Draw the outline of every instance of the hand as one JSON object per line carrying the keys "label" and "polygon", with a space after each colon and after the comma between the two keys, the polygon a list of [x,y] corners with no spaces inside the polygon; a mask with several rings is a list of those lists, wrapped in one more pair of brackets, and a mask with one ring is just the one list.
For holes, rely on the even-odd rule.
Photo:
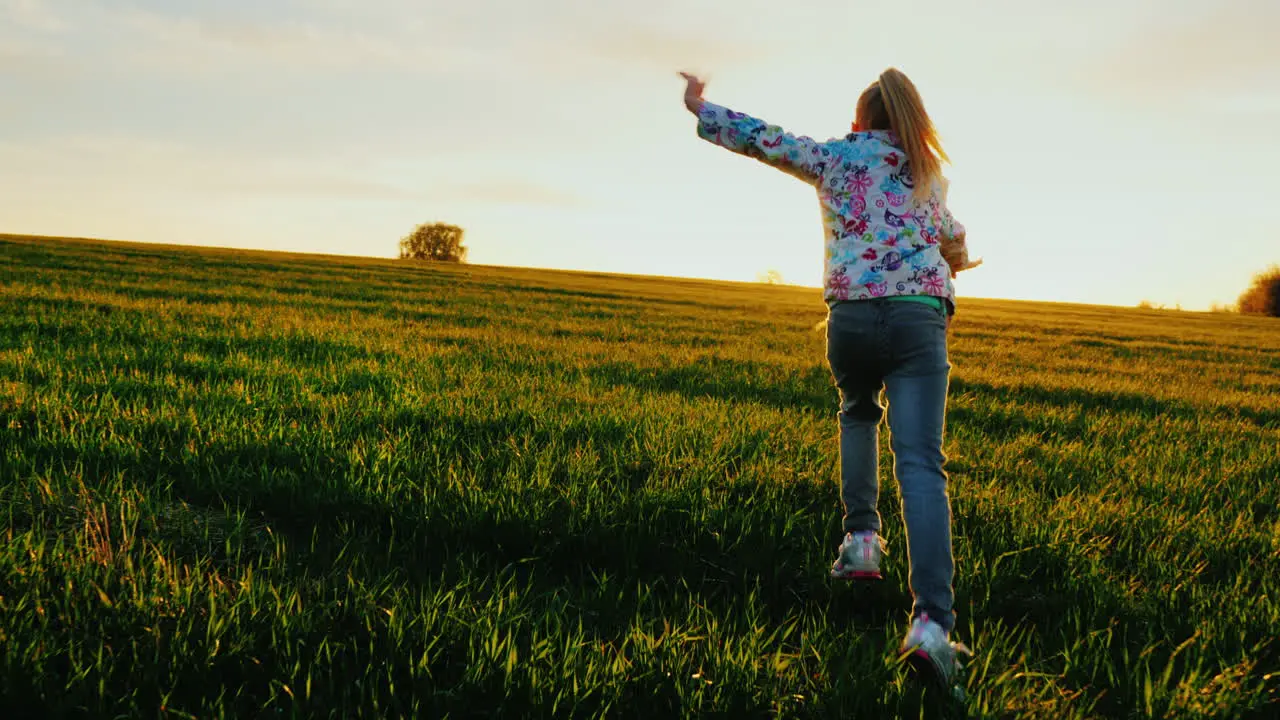
{"label": "hand", "polygon": [[978,258],[977,260],[971,261],[957,268],[953,268],[951,272],[951,276],[954,280],[958,273],[963,271],[972,269],[981,266],[983,262],[982,258]]}
{"label": "hand", "polygon": [[691,112],[696,114],[700,111],[703,101],[702,95],[706,85],[706,82],[689,73],[681,72],[680,75],[687,83],[684,95],[684,102],[687,109]]}

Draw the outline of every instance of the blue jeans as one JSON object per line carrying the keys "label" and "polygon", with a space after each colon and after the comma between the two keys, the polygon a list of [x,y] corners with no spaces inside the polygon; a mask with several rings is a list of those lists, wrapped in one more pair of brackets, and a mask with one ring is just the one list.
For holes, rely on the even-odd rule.
{"label": "blue jeans", "polygon": [[920,303],[877,299],[840,303],[831,308],[827,328],[827,356],[840,396],[840,464],[845,532],[881,530],[881,518],[878,512],[878,429],[885,410],[879,399],[883,388],[887,396],[890,442],[906,528],[911,590],[914,598],[913,617],[923,612],[949,632],[954,625],[951,517],[942,445],[950,366],[948,358],[945,311]]}

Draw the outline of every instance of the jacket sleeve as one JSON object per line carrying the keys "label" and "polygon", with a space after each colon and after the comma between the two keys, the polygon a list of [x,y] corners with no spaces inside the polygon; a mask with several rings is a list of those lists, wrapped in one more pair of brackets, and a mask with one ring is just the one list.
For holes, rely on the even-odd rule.
{"label": "jacket sleeve", "polygon": [[966,229],[953,215],[947,206],[947,197],[949,189],[949,181],[945,178],[939,178],[939,185],[936,190],[938,198],[938,212],[937,216],[941,253],[953,274],[969,268],[970,262],[966,240]]}
{"label": "jacket sleeve", "polygon": [[948,208],[944,206],[941,213],[942,217],[941,232],[944,239],[951,240],[956,240],[963,244],[966,234],[966,229],[960,222],[956,220]]}
{"label": "jacket sleeve", "polygon": [[950,183],[948,179],[940,176],[935,191],[937,195],[940,224],[939,230],[943,239],[949,241],[959,241],[962,245],[966,234],[965,227],[955,219],[947,205]]}
{"label": "jacket sleeve", "polygon": [[812,184],[822,176],[831,153],[820,143],[806,136],[796,136],[756,118],[704,101],[698,114],[697,132],[699,137],[721,147],[758,160]]}

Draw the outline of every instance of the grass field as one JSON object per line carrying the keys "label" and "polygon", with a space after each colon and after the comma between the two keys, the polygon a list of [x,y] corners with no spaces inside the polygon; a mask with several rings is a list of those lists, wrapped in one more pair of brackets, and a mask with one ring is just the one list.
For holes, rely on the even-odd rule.
{"label": "grass field", "polygon": [[[0,566],[0,704],[5,718],[32,717],[931,717],[947,708],[887,661],[907,626],[906,555],[893,478],[882,463],[889,554],[884,583],[868,588],[833,583],[825,576],[839,538],[835,394],[824,360],[818,291],[753,285],[0,236],[0,506],[8,517]],[[977,651],[967,674],[969,717],[1104,718],[1280,718],[1280,321],[1224,315],[966,299],[952,334],[953,372],[947,443],[956,538],[958,637]]]}

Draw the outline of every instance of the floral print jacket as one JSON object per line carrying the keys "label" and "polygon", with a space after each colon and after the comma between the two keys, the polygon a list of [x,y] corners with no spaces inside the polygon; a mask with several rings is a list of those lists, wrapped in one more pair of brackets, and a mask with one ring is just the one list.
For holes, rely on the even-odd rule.
{"label": "floral print jacket", "polygon": [[824,142],[793,135],[753,117],[704,101],[698,113],[698,136],[717,145],[761,161],[815,186],[822,206],[826,242],[824,296],[827,302],[905,295],[930,295],[944,299],[953,314],[955,295],[944,247],[949,258],[967,257],[964,246],[965,230],[945,207],[946,180],[936,182],[927,200],[914,201],[911,168],[894,132],[886,130],[858,132]]}

